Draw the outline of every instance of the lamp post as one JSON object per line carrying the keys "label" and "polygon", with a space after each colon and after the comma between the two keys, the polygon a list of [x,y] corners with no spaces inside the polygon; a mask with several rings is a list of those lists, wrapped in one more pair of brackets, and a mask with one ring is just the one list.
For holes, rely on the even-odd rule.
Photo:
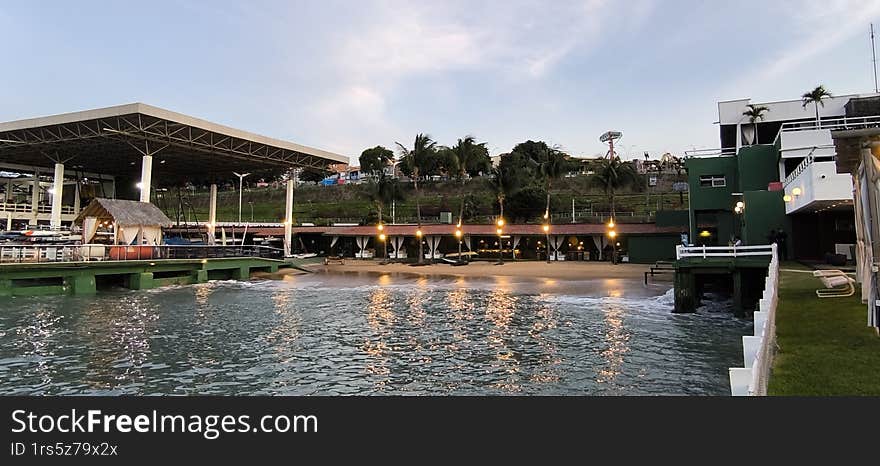
{"label": "lamp post", "polygon": [[378,237],[380,241],[382,247],[382,251],[381,258],[385,260],[385,244],[386,236],[383,231],[384,231],[384,226],[381,222],[381,219],[377,226],[377,229],[379,233]]}
{"label": "lamp post", "polygon": [[[608,235],[612,242],[613,245],[617,236],[617,232],[613,229],[608,232]],[[616,247],[612,246],[612,256],[611,260],[613,265],[617,265],[616,252]]]}
{"label": "lamp post", "polygon": [[238,219],[238,223],[241,223],[242,202],[243,184],[243,180],[245,177],[250,175],[250,173],[246,173],[240,174],[236,172],[232,172],[239,177],[240,183],[239,196]]}
{"label": "lamp post", "polygon": [[423,234],[420,228],[416,230],[416,236],[418,241],[419,249],[419,253],[418,264],[423,264],[424,262],[423,260],[424,258],[422,242],[422,236]]}
{"label": "lamp post", "polygon": [[549,265],[550,261],[550,248],[549,235],[550,225],[545,223],[542,227],[544,232],[545,232],[546,247],[547,251],[547,256],[546,260]]}
{"label": "lamp post", "polygon": [[460,228],[460,225],[458,225],[455,232],[455,236],[458,242],[458,258],[457,262],[460,263],[462,262],[462,232]]}
{"label": "lamp post", "polygon": [[497,265],[504,265],[503,256],[503,245],[502,241],[503,227],[505,223],[503,218],[499,218],[496,223],[497,227],[496,231],[498,236],[499,256],[499,260]]}

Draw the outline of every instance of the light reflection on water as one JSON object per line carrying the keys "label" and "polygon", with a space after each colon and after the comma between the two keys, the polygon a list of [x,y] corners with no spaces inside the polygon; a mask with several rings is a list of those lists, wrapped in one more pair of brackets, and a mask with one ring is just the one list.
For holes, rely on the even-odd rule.
{"label": "light reflection on water", "polygon": [[219,282],[141,292],[117,291],[90,297],[13,298],[0,303],[0,394],[727,394],[727,368],[740,362],[739,336],[750,332],[750,323],[735,319],[725,312],[703,312],[692,315],[671,315],[671,295],[658,288],[646,288],[636,281],[613,279],[574,283],[549,280],[518,281],[511,278],[411,278],[389,275],[365,276],[355,274],[287,277],[281,281]]}

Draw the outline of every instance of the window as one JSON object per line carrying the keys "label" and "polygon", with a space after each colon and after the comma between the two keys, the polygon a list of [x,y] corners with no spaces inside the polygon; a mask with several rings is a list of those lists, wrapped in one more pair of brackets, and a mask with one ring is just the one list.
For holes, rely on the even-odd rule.
{"label": "window", "polygon": [[657,184],[658,180],[657,176],[653,176],[653,175],[649,177],[649,186],[653,187],[658,185]]}
{"label": "window", "polygon": [[700,187],[726,187],[726,179],[724,175],[700,175]]}

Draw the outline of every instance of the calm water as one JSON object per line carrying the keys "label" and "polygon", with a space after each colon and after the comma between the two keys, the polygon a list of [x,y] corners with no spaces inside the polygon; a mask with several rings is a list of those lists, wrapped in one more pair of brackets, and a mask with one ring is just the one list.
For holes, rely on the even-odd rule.
{"label": "calm water", "polygon": [[672,297],[665,286],[644,287],[639,281],[603,280],[568,283],[506,279],[428,279],[350,275],[290,276],[281,281],[221,282],[140,292],[120,290],[91,297],[10,298],[0,302],[0,395],[71,394],[303,394],[729,394],[727,368],[741,363],[740,336],[751,332],[751,323],[733,318],[729,313],[707,309],[692,315],[671,315]]}

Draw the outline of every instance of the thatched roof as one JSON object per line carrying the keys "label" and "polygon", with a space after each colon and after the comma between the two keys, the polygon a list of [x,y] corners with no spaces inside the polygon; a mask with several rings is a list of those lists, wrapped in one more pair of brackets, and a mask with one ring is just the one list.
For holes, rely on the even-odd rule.
{"label": "thatched roof", "polygon": [[78,225],[87,217],[110,218],[119,225],[130,225],[153,226],[170,227],[172,222],[160,209],[153,204],[135,201],[100,198],[95,198],[86,208],[81,211],[75,220]]}

